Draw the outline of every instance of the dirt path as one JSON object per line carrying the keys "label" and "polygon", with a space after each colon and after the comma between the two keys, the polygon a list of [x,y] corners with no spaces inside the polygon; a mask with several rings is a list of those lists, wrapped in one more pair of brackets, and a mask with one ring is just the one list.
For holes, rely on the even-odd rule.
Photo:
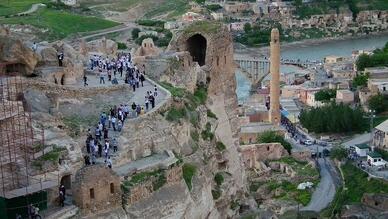
{"label": "dirt path", "polygon": [[46,7],[46,5],[41,3],[36,3],[38,4],[33,4],[30,9],[29,9],[26,11],[18,13],[16,16],[27,15],[35,12],[41,7]]}

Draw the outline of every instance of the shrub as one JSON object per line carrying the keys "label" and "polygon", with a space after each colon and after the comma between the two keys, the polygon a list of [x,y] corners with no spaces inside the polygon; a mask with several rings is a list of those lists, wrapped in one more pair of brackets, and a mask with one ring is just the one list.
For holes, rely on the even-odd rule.
{"label": "shrub", "polygon": [[118,48],[120,50],[124,50],[128,48],[126,44],[121,42],[117,42]]}
{"label": "shrub", "polygon": [[207,115],[210,119],[211,118],[217,119],[217,117],[212,111],[208,109],[207,111]]}
{"label": "shrub", "polygon": [[196,166],[195,166],[192,164],[185,163],[182,167],[183,175],[183,177],[187,186],[190,192],[192,189],[192,179],[196,172]]}
{"label": "shrub", "polygon": [[132,37],[132,39],[137,39],[139,37],[139,33],[142,31],[138,28],[134,28],[131,33]]}
{"label": "shrub", "polygon": [[195,130],[190,133],[191,134],[191,138],[196,142],[199,142],[199,133]]}
{"label": "shrub", "polygon": [[214,135],[211,131],[211,124],[208,122],[205,127],[205,131],[204,129],[201,133],[201,137],[202,135],[203,140],[211,140],[209,141],[213,140],[214,136]]}
{"label": "shrub", "polygon": [[164,21],[156,20],[139,20],[136,22],[140,25],[147,26],[159,27],[163,28],[164,26],[165,21],[164,23]]}
{"label": "shrub", "polygon": [[180,120],[181,119],[186,117],[186,112],[184,108],[177,108],[173,107],[167,112],[166,119],[167,120],[172,122],[176,122]]}
{"label": "shrub", "polygon": [[226,147],[222,142],[218,141],[217,143],[216,141],[216,148],[220,151],[222,151],[226,149]]}
{"label": "shrub", "polygon": [[213,199],[216,200],[220,198],[222,193],[220,189],[216,189],[211,191],[212,193]]}
{"label": "shrub", "polygon": [[215,177],[214,175],[214,180],[218,186],[221,186],[224,181],[224,177],[223,177],[222,173],[216,173]]}
{"label": "shrub", "polygon": [[258,143],[279,143],[287,150],[290,155],[292,147],[291,144],[286,141],[283,136],[274,131],[266,131],[258,135],[258,140],[257,138]]}
{"label": "shrub", "polygon": [[207,88],[203,86],[200,86],[195,90],[194,94],[195,100],[196,98],[197,103],[202,105],[206,103],[207,97]]}

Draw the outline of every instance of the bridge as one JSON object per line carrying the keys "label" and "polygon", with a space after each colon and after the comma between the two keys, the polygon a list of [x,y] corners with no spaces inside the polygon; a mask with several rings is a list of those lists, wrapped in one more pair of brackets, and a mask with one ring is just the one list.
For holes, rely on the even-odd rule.
{"label": "bridge", "polygon": [[[259,84],[269,73],[270,60],[267,58],[259,58],[241,55],[236,55],[235,54],[234,59],[235,62],[242,71],[242,72],[248,76],[253,83],[254,84]],[[285,59],[281,59],[281,64],[284,65],[291,65],[299,67],[304,69],[309,68],[316,65],[320,63],[321,62],[313,61],[309,61]]]}

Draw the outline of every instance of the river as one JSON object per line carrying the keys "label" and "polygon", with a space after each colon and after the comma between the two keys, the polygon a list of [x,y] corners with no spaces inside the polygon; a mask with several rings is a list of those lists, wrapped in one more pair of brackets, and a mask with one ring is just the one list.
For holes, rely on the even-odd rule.
{"label": "river", "polygon": [[[331,55],[351,57],[352,51],[358,50],[371,50],[383,47],[388,41],[388,34],[376,35],[368,37],[357,38],[351,39],[337,40],[302,44],[304,43],[290,44],[281,47],[281,57],[284,59],[316,60],[323,61],[324,57]],[[239,103],[241,103],[248,98],[251,84],[244,74],[243,74],[237,70],[236,75],[237,87],[236,91]],[[282,66],[281,71],[282,73],[286,73],[298,71],[299,69]],[[264,47],[257,49],[259,55],[269,56],[268,51],[268,47]],[[252,49],[250,49],[248,53],[252,54]]]}

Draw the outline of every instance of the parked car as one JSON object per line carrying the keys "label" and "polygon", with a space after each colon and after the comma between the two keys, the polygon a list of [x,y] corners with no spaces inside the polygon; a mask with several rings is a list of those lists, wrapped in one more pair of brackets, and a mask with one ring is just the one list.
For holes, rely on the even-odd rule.
{"label": "parked car", "polygon": [[311,140],[308,139],[304,141],[304,144],[308,146],[313,144]]}

